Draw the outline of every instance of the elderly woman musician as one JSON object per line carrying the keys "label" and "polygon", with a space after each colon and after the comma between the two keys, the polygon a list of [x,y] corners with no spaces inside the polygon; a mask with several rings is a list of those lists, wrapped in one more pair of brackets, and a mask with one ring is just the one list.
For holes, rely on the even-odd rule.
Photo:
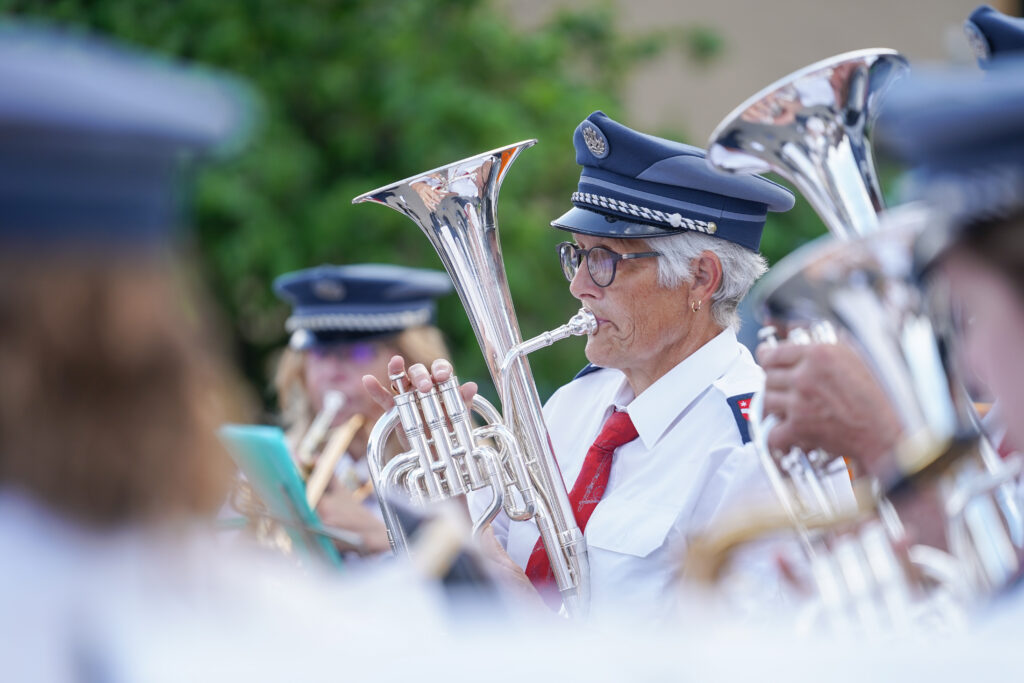
{"label": "elderly woman musician", "polygon": [[[279,359],[274,382],[285,427],[294,452],[301,461],[322,455],[332,429],[351,429],[350,440],[335,469],[334,480],[316,508],[325,524],[361,534],[368,554],[388,550],[387,534],[379,514],[365,461],[367,435],[383,411],[363,391],[360,382],[365,373],[383,373],[389,358],[397,354],[420,363],[449,356],[440,331],[433,324],[436,313],[436,298],[451,292],[451,280],[441,272],[390,265],[363,264],[341,266],[325,265],[280,275],[273,284],[276,295],[294,308],[285,325],[291,340]],[[320,434],[307,438],[314,431]]]}
{"label": "elderly woman musician", "polygon": [[[787,190],[758,176],[726,177],[708,169],[701,149],[639,133],[596,111],[579,125],[573,136],[577,160],[584,170],[571,209],[551,224],[572,237],[556,248],[571,294],[596,316],[599,328],[587,340],[586,355],[591,364],[552,396],[543,410],[577,523],[584,532],[590,558],[593,612],[619,604],[642,611],[658,608],[676,565],[674,552],[690,532],[709,523],[733,501],[763,484],[755,456],[743,447],[748,440],[745,411],[751,394],[762,386],[762,373],[735,335],[737,304],[766,267],[757,250],[768,211],[787,211],[795,200]],[[496,549],[495,558],[519,584],[550,596],[552,576],[535,524],[511,521],[502,514],[493,522],[494,537],[508,552]],[[437,361],[430,370],[416,363],[407,372],[420,391],[451,376],[452,367]],[[383,405],[390,405],[391,395],[374,377],[365,377],[366,388]],[[401,371],[405,359],[391,359],[391,372]]]}

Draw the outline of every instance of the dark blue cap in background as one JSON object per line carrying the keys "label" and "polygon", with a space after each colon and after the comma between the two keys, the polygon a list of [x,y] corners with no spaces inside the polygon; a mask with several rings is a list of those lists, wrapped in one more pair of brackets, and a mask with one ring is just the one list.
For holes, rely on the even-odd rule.
{"label": "dark blue cap in background", "polygon": [[90,36],[50,26],[0,23],[0,241],[47,247],[68,244],[116,248],[167,242],[180,221],[183,163],[205,155],[233,150],[248,136],[253,119],[254,97],[242,83],[229,77],[178,65]]}
{"label": "dark blue cap in background", "polygon": [[1006,15],[986,4],[976,8],[964,23],[964,31],[980,66],[987,69],[991,60],[1024,51],[1024,19]]}
{"label": "dark blue cap in background", "polygon": [[436,299],[452,291],[452,283],[447,274],[437,271],[382,264],[361,264],[343,266],[325,265],[284,274],[275,279],[273,287],[276,295],[294,308],[286,323],[286,330],[292,334],[291,347],[303,349],[319,345],[350,342],[397,333],[409,328],[431,324],[436,316]]}
{"label": "dark blue cap in background", "polygon": [[574,208],[550,224],[554,227],[578,233],[615,238],[649,238],[693,231],[705,233],[757,251],[768,211],[780,212],[790,210],[795,201],[791,191],[757,175],[735,176],[721,173],[707,166],[703,149],[640,133],[614,121],[598,110],[578,126],[573,136],[577,162],[583,167],[578,189],[572,198]]}
{"label": "dark blue cap in background", "polygon": [[984,74],[972,69],[918,69],[891,92],[876,125],[874,143],[878,150],[911,166],[904,199],[926,199],[955,221],[999,216],[1019,210],[1024,204],[1024,60],[1023,56],[995,59]]}

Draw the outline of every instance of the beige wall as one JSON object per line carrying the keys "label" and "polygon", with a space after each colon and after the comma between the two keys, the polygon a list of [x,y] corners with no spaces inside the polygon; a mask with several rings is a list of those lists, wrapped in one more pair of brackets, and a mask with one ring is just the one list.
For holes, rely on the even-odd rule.
{"label": "beige wall", "polygon": [[[666,128],[685,131],[691,143],[703,145],[716,124],[739,103],[775,80],[807,64],[846,51],[871,47],[889,47],[899,50],[913,61],[951,60],[973,61],[959,27],[981,0],[866,0],[803,2],[796,0],[706,0],[701,2],[678,0],[610,0],[617,11],[621,26],[626,32],[698,25],[715,29],[725,40],[723,55],[709,67],[691,66],[677,50],[639,68],[628,89],[627,124],[653,133]],[[539,24],[559,7],[577,8],[590,4],[584,0],[501,0],[514,21],[526,30]],[[990,4],[1009,12],[1017,3],[988,0]]]}

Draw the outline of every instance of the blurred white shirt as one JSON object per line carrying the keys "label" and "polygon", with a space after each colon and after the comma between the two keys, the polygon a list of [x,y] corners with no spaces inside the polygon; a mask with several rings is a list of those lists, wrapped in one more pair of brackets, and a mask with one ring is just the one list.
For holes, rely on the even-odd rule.
{"label": "blurred white shirt", "polygon": [[401,623],[443,631],[446,617],[439,589],[422,581],[410,567],[396,562],[367,572],[300,569],[291,560],[239,543],[225,543],[205,525],[128,527],[118,531],[87,529],[58,516],[25,496],[0,488],[0,664],[0,680],[47,683],[61,681],[226,681],[338,680],[340,650],[360,653],[359,662],[348,669],[357,677],[400,678],[408,669],[385,659],[390,647],[387,636]]}

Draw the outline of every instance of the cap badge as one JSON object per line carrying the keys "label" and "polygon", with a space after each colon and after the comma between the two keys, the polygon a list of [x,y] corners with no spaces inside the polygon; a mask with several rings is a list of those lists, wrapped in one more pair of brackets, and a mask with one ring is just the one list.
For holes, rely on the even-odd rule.
{"label": "cap badge", "polygon": [[304,349],[311,345],[314,338],[313,334],[308,329],[297,329],[292,334],[289,341],[289,347],[293,350],[299,351]]}
{"label": "cap badge", "polygon": [[337,280],[324,278],[317,280],[313,285],[313,291],[321,300],[330,301],[339,301],[345,298],[346,290],[343,284]]}
{"label": "cap badge", "polygon": [[582,127],[582,134],[587,148],[596,158],[603,159],[608,155],[609,151],[608,141],[602,132],[592,123],[586,122]]}

